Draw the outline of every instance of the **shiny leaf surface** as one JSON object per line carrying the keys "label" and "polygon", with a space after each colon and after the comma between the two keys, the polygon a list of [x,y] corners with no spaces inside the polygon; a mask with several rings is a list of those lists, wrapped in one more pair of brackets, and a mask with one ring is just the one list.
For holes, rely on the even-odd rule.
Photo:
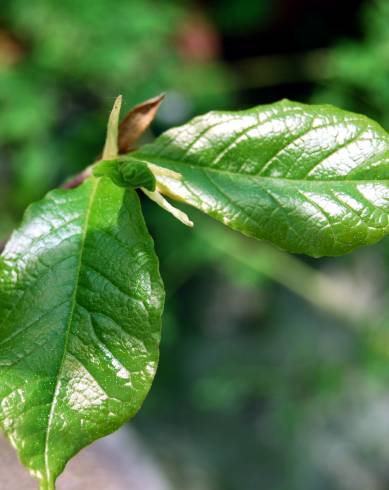
{"label": "shiny leaf surface", "polygon": [[389,232],[389,138],[387,133],[376,123],[363,116],[347,112],[328,105],[311,106],[284,100],[277,103],[237,112],[212,112],[197,118],[183,126],[169,130],[153,143],[142,148],[133,155],[157,165],[179,172],[182,176],[181,180],[162,176],[157,178],[159,190],[169,196],[195,206],[234,229],[254,237],[267,240],[288,251],[318,256],[343,254],[363,245],[375,243]]}
{"label": "shiny leaf surface", "polygon": [[56,190],[27,210],[22,225],[14,234],[0,260],[0,419],[3,430],[18,452],[22,461],[40,481],[42,489],[52,489],[56,478],[70,458],[79,450],[96,439],[112,432],[138,411],[149,389],[157,367],[164,292],[152,241],[145,226],[136,192],[116,187],[108,178],[97,179],[93,177],[72,191]]}

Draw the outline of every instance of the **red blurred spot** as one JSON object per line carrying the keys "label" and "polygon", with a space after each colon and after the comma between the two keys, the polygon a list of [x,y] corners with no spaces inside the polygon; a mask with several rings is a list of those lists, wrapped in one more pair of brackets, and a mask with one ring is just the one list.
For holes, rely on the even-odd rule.
{"label": "red blurred spot", "polygon": [[205,62],[219,57],[221,50],[221,43],[219,35],[212,23],[199,12],[193,12],[183,23],[177,38],[177,47],[179,52],[185,60],[192,61]]}

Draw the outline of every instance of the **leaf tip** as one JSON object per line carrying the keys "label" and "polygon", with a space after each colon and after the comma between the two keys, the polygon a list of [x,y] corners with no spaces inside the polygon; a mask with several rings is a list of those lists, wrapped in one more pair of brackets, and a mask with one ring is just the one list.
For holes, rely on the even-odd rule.
{"label": "leaf tip", "polygon": [[160,106],[166,95],[162,93],[137,105],[129,111],[120,124],[119,129],[118,142],[119,140],[119,152],[123,154],[129,152],[132,146],[150,125],[154,119]]}
{"label": "leaf tip", "polygon": [[107,160],[115,158],[118,154],[119,150],[118,146],[119,124],[119,120],[123,97],[119,94],[116,98],[111,111],[108,122],[107,133],[103,154],[103,159]]}

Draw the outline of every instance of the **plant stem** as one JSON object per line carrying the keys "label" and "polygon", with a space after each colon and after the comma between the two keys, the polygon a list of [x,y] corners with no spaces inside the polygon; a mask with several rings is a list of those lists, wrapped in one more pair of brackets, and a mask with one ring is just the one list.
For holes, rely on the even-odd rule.
{"label": "plant stem", "polygon": [[362,319],[355,310],[355,305],[349,305],[345,299],[344,288],[328,275],[315,269],[288,253],[280,251],[270,245],[263,242],[250,243],[236,234],[219,229],[215,226],[197,226],[196,231],[208,245],[242,265],[277,282],[315,306],[335,316],[353,326],[359,325]]}
{"label": "plant stem", "polygon": [[55,480],[51,479],[49,481],[45,479],[40,481],[40,490],[56,490],[56,487]]}

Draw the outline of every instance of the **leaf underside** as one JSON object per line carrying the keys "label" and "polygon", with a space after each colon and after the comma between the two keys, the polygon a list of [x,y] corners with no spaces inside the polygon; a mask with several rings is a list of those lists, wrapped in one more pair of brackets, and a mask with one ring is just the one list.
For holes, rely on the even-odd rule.
{"label": "leaf underside", "polygon": [[164,294],[152,241],[145,227],[136,191],[119,188],[106,178],[98,179],[92,178],[72,191],[57,190],[29,208],[19,229],[13,236],[0,259],[0,415],[1,426],[17,450],[22,461],[41,482],[41,489],[53,489],[55,480],[69,459],[84,446],[116,429],[137,412],[150,388],[157,365]]}
{"label": "leaf underside", "polygon": [[389,137],[385,130],[367,117],[344,111],[328,105],[307,105],[284,100],[277,103],[237,112],[211,112],[195,119],[183,126],[169,130],[151,144],[145,146],[131,155],[182,174],[182,180],[166,177],[158,177],[158,188],[166,195],[194,206],[234,229],[250,236],[270,241],[284,250],[316,256],[344,254],[360,246],[375,243],[389,232]]}

